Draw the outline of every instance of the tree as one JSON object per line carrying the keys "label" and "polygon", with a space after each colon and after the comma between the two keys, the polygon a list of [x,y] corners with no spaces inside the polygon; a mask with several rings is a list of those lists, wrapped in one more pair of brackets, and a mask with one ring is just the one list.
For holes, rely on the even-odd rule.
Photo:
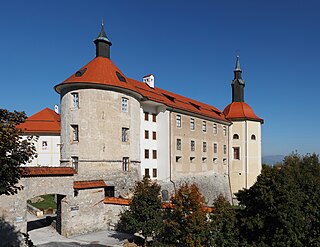
{"label": "tree", "polygon": [[239,202],[240,208],[238,215],[240,230],[240,234],[247,243],[251,246],[320,246],[320,165],[318,156],[314,154],[301,157],[295,153],[285,158],[284,162],[274,167],[264,167],[256,182],[251,188],[240,191],[237,195]]}
{"label": "tree", "polygon": [[217,246],[221,247],[225,246],[229,247],[234,246],[239,246],[239,233],[237,224],[236,219],[236,210],[230,203],[223,195],[220,195],[215,199],[213,207],[214,209],[210,214],[210,246]]}
{"label": "tree", "polygon": [[8,195],[17,193],[17,191],[21,189],[21,186],[17,185],[18,182],[21,177],[22,172],[19,165],[26,163],[35,156],[35,147],[32,141],[32,136],[24,139],[21,136],[21,130],[15,127],[19,124],[25,121],[26,117],[25,112],[16,112],[18,111],[11,112],[5,109],[0,109],[0,178],[0,195],[4,194]]}
{"label": "tree", "polygon": [[166,218],[164,224],[164,231],[162,235],[162,241],[168,243],[181,246],[186,246],[190,247],[197,246],[205,246],[208,240],[207,215],[206,207],[205,203],[204,198],[200,192],[196,184],[192,184],[190,185],[186,183],[180,187],[176,194],[172,199],[172,204],[171,208],[167,209]]}
{"label": "tree", "polygon": [[156,237],[162,229],[162,208],[160,195],[160,191],[161,187],[156,182],[152,182],[149,178],[145,176],[142,181],[138,181],[135,186],[134,191],[134,195],[128,209],[120,214],[120,220],[118,224],[118,230],[123,231],[129,233],[139,233],[143,236],[145,240],[149,237]]}

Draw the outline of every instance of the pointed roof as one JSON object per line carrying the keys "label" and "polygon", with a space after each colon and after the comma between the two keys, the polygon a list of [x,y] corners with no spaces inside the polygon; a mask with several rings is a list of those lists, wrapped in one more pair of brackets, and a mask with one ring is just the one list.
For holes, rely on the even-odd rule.
{"label": "pointed roof", "polygon": [[22,129],[22,132],[28,134],[60,134],[60,115],[54,111],[48,108],[46,108],[42,110],[27,118],[25,122],[16,127]]}
{"label": "pointed roof", "polygon": [[235,71],[241,71],[239,57],[239,55],[237,55],[236,58],[236,64]]}
{"label": "pointed roof", "polygon": [[111,42],[108,38],[104,30],[104,24],[102,20],[101,29],[101,30],[99,34],[95,40],[94,41],[95,43],[99,41],[104,41],[110,44],[111,47],[112,43]]}
{"label": "pointed roof", "polygon": [[234,71],[234,78],[232,82],[232,84],[235,84],[237,82],[241,85],[245,86],[245,82],[242,78],[242,71],[240,67],[240,62],[239,55],[237,55],[236,58],[236,65]]}
{"label": "pointed roof", "polygon": [[227,106],[224,110],[223,112],[226,118],[232,121],[241,120],[239,121],[246,120],[258,121],[262,123],[263,123],[263,119],[262,119],[257,116],[256,115],[250,106],[244,102],[233,102]]}

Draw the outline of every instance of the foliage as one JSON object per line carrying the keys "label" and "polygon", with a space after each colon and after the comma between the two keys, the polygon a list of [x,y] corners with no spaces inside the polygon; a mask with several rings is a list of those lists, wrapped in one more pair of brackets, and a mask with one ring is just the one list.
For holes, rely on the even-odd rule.
{"label": "foliage", "polygon": [[208,235],[207,228],[207,211],[206,213],[204,198],[200,192],[198,187],[194,184],[190,185],[186,183],[180,187],[176,194],[172,199],[172,208],[167,210],[166,215],[164,231],[162,235],[162,242],[183,246],[203,246],[206,244]]}
{"label": "foliage", "polygon": [[162,228],[162,217],[160,191],[161,187],[155,182],[152,182],[149,177],[144,177],[142,181],[138,181],[135,186],[133,198],[128,210],[125,211],[120,214],[120,221],[118,225],[118,230],[123,231],[129,233],[135,233],[139,232],[145,239],[151,236],[157,236]]}
{"label": "foliage", "polygon": [[239,246],[239,232],[236,223],[236,210],[230,203],[223,195],[219,195],[214,202],[214,210],[210,214],[210,246]]}
{"label": "foliage", "polygon": [[240,230],[240,234],[247,243],[251,246],[320,246],[320,166],[318,156],[314,154],[301,157],[296,154],[292,154],[284,159],[282,164],[272,167],[264,167],[261,174],[258,178],[256,183],[250,188],[239,192],[237,196],[241,208],[238,215]]}
{"label": "foliage", "polygon": [[32,138],[31,136],[25,139],[20,136],[21,130],[17,129],[16,126],[21,123],[25,121],[26,117],[25,113],[16,111],[12,112],[4,109],[0,109],[0,178],[1,176],[0,185],[0,195],[4,194],[8,195],[17,193],[17,191],[21,189],[21,186],[17,185],[18,182],[21,177],[20,165],[25,163],[34,157],[35,153],[35,148],[32,142]]}

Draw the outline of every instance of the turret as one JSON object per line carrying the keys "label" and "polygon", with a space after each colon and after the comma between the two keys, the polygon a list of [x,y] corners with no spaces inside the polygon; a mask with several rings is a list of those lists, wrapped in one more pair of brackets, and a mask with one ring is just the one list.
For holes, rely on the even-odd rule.
{"label": "turret", "polygon": [[110,60],[110,47],[112,44],[110,40],[108,39],[104,30],[104,24],[102,20],[101,29],[101,30],[98,36],[94,41],[94,42],[96,46],[96,57],[102,56],[101,57],[109,58]]}
{"label": "turret", "polygon": [[240,66],[239,56],[237,56],[236,61],[236,66],[234,72],[234,78],[231,85],[232,87],[232,102],[244,102],[244,91],[245,83],[243,79],[242,78],[242,72]]}

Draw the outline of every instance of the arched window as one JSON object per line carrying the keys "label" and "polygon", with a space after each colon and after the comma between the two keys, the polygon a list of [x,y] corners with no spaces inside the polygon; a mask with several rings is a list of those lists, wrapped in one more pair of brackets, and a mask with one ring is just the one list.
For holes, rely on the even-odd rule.
{"label": "arched window", "polygon": [[234,134],[233,137],[233,139],[239,139],[239,135],[238,134]]}
{"label": "arched window", "polygon": [[253,133],[251,136],[251,140],[256,140],[256,137]]}

